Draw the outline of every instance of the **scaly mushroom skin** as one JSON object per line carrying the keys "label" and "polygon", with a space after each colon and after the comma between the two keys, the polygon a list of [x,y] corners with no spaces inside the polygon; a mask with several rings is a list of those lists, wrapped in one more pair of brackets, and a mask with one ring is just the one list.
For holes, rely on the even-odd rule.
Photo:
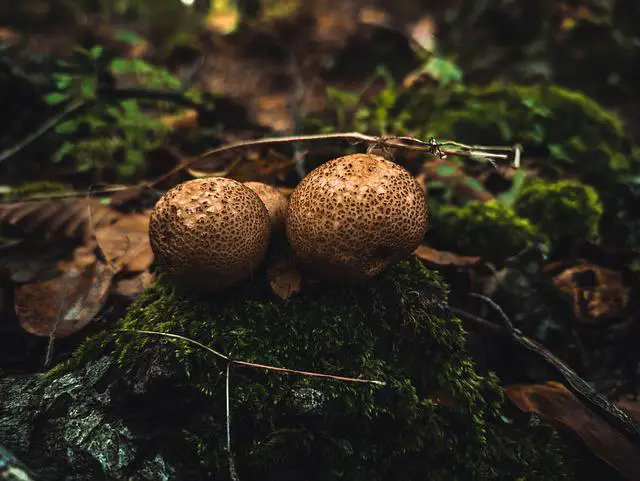
{"label": "scaly mushroom skin", "polygon": [[272,233],[278,232],[284,227],[286,211],[288,204],[288,199],[277,189],[270,185],[259,182],[252,181],[242,183],[252,190],[258,195],[265,205],[268,211],[271,223]]}
{"label": "scaly mushroom skin", "polygon": [[298,258],[319,278],[339,282],[358,282],[366,280],[377,274],[390,265],[410,255],[419,245],[427,229],[427,211],[424,191],[410,173],[400,166],[379,156],[368,154],[354,154],[332,160],[315,169],[303,178],[290,197],[286,220],[287,237]]}
{"label": "scaly mushroom skin", "polygon": [[158,201],[150,217],[149,230],[150,244],[157,260],[169,275],[193,288],[206,291],[217,291],[235,284],[249,277],[264,258],[270,240],[270,223],[267,208],[255,192],[235,180],[224,178],[206,178],[187,181],[172,188]]}

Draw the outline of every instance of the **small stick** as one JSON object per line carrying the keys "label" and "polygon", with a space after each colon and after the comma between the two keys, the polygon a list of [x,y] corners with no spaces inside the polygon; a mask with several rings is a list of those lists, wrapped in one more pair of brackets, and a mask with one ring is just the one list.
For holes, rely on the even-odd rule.
{"label": "small stick", "polygon": [[133,332],[143,334],[160,336],[177,339],[191,343],[201,348],[230,363],[247,367],[251,367],[291,374],[296,374],[306,376],[323,378],[342,381],[373,384],[380,385],[385,385],[384,381],[355,378],[326,374],[298,370],[261,364],[244,361],[234,360],[227,356],[213,349],[208,346],[197,341],[180,335],[155,331],[141,330],[129,330],[123,329],[116,332]]}
{"label": "small stick", "polygon": [[[499,160],[507,160],[510,155],[487,152],[478,152],[483,146],[469,146],[451,141],[444,141],[439,143],[434,140],[426,142],[410,137],[381,137],[364,134],[356,132],[340,133],[300,135],[266,138],[255,140],[240,141],[222,146],[205,152],[199,156],[189,160],[151,182],[146,185],[152,187],[199,161],[207,157],[235,150],[287,143],[335,140],[341,140],[380,145],[402,149],[425,152],[433,154],[455,155],[471,157],[480,155],[487,158]],[[441,145],[454,145],[467,150],[449,149],[440,148]],[[495,150],[515,150],[517,156],[518,146],[514,147],[501,147]]]}
{"label": "small stick", "polygon": [[[267,138],[234,142],[205,152],[199,156],[187,160],[154,180],[131,186],[117,186],[93,193],[121,192],[130,189],[136,189],[140,191],[154,187],[182,170],[207,157],[237,150],[288,143],[339,140],[383,146],[427,153],[440,156],[455,155],[467,157],[474,157],[481,156],[489,159],[502,160],[509,160],[510,154],[486,152],[486,150],[513,151],[514,155],[513,167],[518,168],[520,164],[521,148],[520,144],[510,147],[502,146],[498,147],[474,145],[468,145],[453,141],[446,140],[438,142],[434,139],[427,142],[411,137],[402,136],[388,137],[381,137],[364,134],[357,132],[342,133],[297,135]],[[46,198],[54,198],[77,197],[79,193],[71,193],[67,194],[54,194]],[[451,149],[441,148],[446,145],[453,145],[459,149]]]}

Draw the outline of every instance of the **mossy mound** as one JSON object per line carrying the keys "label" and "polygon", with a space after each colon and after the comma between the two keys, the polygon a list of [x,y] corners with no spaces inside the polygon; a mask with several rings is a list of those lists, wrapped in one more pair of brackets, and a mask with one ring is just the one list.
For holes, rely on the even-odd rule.
{"label": "mossy mound", "polygon": [[490,261],[500,261],[517,254],[537,243],[546,244],[547,240],[529,221],[516,215],[512,209],[496,201],[483,202],[478,200],[473,200],[461,207],[452,205],[435,206],[432,210],[432,224],[433,242],[443,249],[469,255],[476,255]]}
{"label": "mossy mound", "polygon": [[573,173],[583,181],[603,189],[609,188],[639,168],[640,158],[633,153],[622,122],[619,118],[585,95],[557,86],[531,86],[494,84],[488,87],[467,87],[457,86],[445,92],[438,92],[428,88],[415,94],[406,107],[412,114],[412,123],[417,122],[423,138],[451,138],[468,143],[478,143],[488,145],[505,145],[516,142],[523,144],[526,152],[531,156],[543,155],[552,161],[538,162],[537,166],[546,177],[555,178],[569,172]]}
{"label": "mossy mound", "polygon": [[549,183],[538,181],[530,184],[522,190],[514,205],[514,210],[518,215],[527,219],[549,238],[553,245],[576,243],[594,238],[598,233],[599,222],[604,209],[597,193],[594,188],[575,181],[562,181]]}
{"label": "mossy mound", "polygon": [[[465,349],[465,330],[446,308],[446,292],[438,276],[413,259],[396,265],[372,281],[359,286],[310,288],[288,301],[276,300],[265,285],[255,280],[217,297],[195,297],[162,279],[135,303],[119,328],[155,330],[188,336],[236,359],[309,371],[385,381],[385,386],[346,382],[278,373],[240,366],[231,367],[231,421],[232,448],[241,480],[337,479],[364,480],[418,479],[423,480],[566,480],[571,467],[563,459],[563,445],[550,429],[503,422],[503,394],[494,375],[480,376]],[[208,399],[204,408],[216,422],[210,425],[190,425],[180,420],[195,408],[191,407],[168,413],[166,407],[160,410],[162,416],[178,427],[177,434],[197,449],[203,462],[217,479],[227,473],[224,362],[179,340],[170,344],[144,335],[103,332],[87,340],[67,366],[111,352],[118,358],[124,377],[133,383],[158,358],[170,360],[178,367],[160,394],[159,405],[165,405],[171,396],[166,386],[183,386],[179,396],[188,397],[189,389]],[[159,411],[150,405],[149,412]]]}

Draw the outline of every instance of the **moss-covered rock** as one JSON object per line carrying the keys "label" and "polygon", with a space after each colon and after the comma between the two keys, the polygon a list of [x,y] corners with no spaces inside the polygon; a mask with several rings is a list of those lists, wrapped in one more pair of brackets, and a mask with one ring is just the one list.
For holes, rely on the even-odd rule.
{"label": "moss-covered rock", "polygon": [[535,244],[547,244],[547,238],[538,231],[536,227],[527,220],[516,215],[512,209],[496,201],[485,202],[474,199],[463,206],[446,205],[438,206],[434,204],[432,210],[431,229],[432,241],[440,248],[468,255],[476,255],[490,261],[500,261],[519,253]]}
{"label": "moss-covered rock", "polygon": [[597,193],[593,187],[574,181],[561,181],[548,183],[541,181],[531,183],[522,190],[515,202],[514,209],[518,215],[527,219],[545,235],[549,238],[553,245],[577,243],[597,237],[599,222],[604,209]]}
{"label": "moss-covered rock", "polygon": [[[261,281],[249,282],[217,297],[196,297],[162,279],[138,300],[119,328],[161,331],[187,336],[237,359],[309,371],[385,381],[385,386],[303,377],[238,366],[231,367],[231,424],[232,448],[241,480],[335,479],[366,480],[418,479],[429,480],[565,479],[572,467],[564,461],[562,444],[551,430],[502,422],[503,393],[494,375],[479,375],[465,348],[465,331],[446,308],[446,292],[438,276],[414,260],[402,262],[366,284],[349,287],[310,287],[287,302],[275,298]],[[159,403],[166,406],[175,386],[180,386],[179,396],[188,400],[190,391],[206,397],[205,407],[183,406],[179,412],[160,411],[174,425],[183,427],[175,434],[199,452],[203,463],[218,477],[227,472],[224,362],[182,341],[168,343],[140,334],[106,332],[88,339],[66,367],[109,352],[117,357],[125,379],[136,386],[153,368],[156,359],[173,362],[176,368],[165,382]],[[194,411],[204,408],[214,422],[206,426],[187,422]]]}

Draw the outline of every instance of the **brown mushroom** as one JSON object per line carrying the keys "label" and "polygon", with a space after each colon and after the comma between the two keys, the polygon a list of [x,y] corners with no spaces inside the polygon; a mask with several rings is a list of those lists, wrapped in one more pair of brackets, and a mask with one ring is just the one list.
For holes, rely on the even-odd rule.
{"label": "brown mushroom", "polygon": [[286,221],[287,236],[294,251],[303,264],[318,277],[326,280],[350,282],[364,281],[377,274],[390,265],[410,255],[419,246],[427,227],[427,211],[424,191],[410,173],[402,167],[379,156],[368,154],[354,154],[332,160],[315,169],[303,178],[290,197]]}
{"label": "brown mushroom", "polygon": [[150,217],[149,230],[150,243],[158,262],[168,274],[194,288],[210,291],[220,290],[248,278],[264,258],[270,239],[269,215],[264,204],[255,192],[235,180],[224,178],[205,178],[187,181],[169,190],[157,203]]}
{"label": "brown mushroom", "polygon": [[270,185],[259,182],[252,181],[250,182],[244,182],[244,185],[251,189],[258,195],[265,205],[268,211],[271,223],[272,233],[280,231],[284,226],[286,211],[288,203],[288,199],[277,189]]}

